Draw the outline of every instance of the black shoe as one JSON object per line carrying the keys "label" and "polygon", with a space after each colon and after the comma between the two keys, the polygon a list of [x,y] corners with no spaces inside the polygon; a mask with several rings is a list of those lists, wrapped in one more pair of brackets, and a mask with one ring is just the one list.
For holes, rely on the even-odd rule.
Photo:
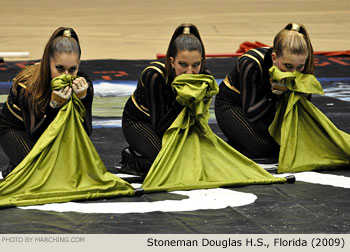
{"label": "black shoe", "polygon": [[123,149],[122,152],[122,158],[121,163],[123,163],[132,158],[137,156],[133,149],[130,148],[132,147],[127,147]]}
{"label": "black shoe", "polygon": [[120,171],[122,173],[130,174],[145,177],[146,175],[146,173],[142,171],[139,167],[137,163],[137,159],[138,157],[134,151],[129,147],[127,147],[122,150],[122,159],[119,164],[121,168]]}
{"label": "black shoe", "polygon": [[8,167],[4,170],[2,172],[2,176],[4,179],[7,175],[8,177],[8,175],[15,167],[16,166],[11,163],[9,163]]}
{"label": "black shoe", "polygon": [[269,158],[251,158],[253,161],[259,164],[274,164],[278,163],[278,157],[271,157]]}

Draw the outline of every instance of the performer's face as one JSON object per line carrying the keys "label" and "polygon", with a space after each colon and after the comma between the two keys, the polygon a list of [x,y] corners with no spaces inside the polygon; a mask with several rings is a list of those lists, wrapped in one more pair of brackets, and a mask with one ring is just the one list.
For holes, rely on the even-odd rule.
{"label": "performer's face", "polygon": [[77,54],[75,53],[56,53],[50,60],[51,79],[52,78],[54,78],[63,74],[74,75],[76,75],[78,71],[79,65],[79,59]]}
{"label": "performer's face", "polygon": [[175,71],[176,76],[183,74],[183,73],[198,74],[200,71],[202,63],[202,56],[200,52],[195,50],[191,51],[185,50],[178,52],[175,58],[171,57],[170,56],[170,60],[172,67]]}
{"label": "performer's face", "polygon": [[292,72],[296,71],[301,72],[304,70],[306,59],[307,61],[307,53],[306,55],[300,54],[292,54],[284,52],[281,56],[278,56],[274,53],[272,53],[272,58],[273,64],[279,68],[282,72]]}

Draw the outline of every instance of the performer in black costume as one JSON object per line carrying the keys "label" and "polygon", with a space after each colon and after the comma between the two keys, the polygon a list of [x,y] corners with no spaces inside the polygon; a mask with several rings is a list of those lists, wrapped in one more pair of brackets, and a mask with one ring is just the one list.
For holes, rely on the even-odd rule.
{"label": "performer in black costume", "polygon": [[205,50],[197,28],[191,24],[181,24],[175,31],[171,39],[166,55],[165,64],[158,62],[152,62],[143,70],[138,81],[137,88],[128,100],[125,106],[123,114],[122,123],[123,133],[130,147],[125,148],[122,152],[121,171],[139,175],[146,175],[154,160],[162,147],[162,136],[179,114],[183,108],[175,99],[176,93],[172,90],[170,85],[175,77],[181,74],[186,73],[196,74],[201,73],[210,74],[205,66]]}
{"label": "performer in black costume", "polygon": [[[2,172],[3,177],[7,176],[27,155],[41,135],[56,116],[61,107],[67,102],[73,91],[80,98],[86,109],[86,114],[84,120],[84,127],[89,136],[92,130],[91,111],[93,96],[93,86],[87,75],[78,72],[81,52],[78,36],[72,28],[64,27],[60,27],[53,33],[46,46],[40,63],[27,67],[20,72],[13,81],[13,85],[0,115],[0,143],[10,162],[8,168]],[[72,87],[67,87],[57,91],[52,91],[50,86],[51,80],[62,74],[76,75],[78,76],[73,82]]]}
{"label": "performer in black costume", "polygon": [[279,146],[269,134],[268,129],[275,116],[276,108],[276,102],[287,89],[280,83],[271,83],[268,69],[275,64],[282,71],[297,71],[310,74],[314,74],[314,54],[308,33],[303,25],[294,23],[289,23],[286,27],[279,32],[274,39],[273,48],[260,48],[252,49],[243,55],[235,62],[232,70],[226,77],[220,85],[220,90],[215,101],[215,114],[219,126],[227,138],[230,145],[241,153],[254,160],[261,163],[269,163],[278,162]]}

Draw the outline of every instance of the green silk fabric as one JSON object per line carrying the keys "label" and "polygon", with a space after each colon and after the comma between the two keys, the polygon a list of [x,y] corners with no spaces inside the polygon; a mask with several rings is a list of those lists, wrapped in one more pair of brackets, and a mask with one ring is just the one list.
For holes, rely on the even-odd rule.
{"label": "green silk fabric", "polygon": [[[134,190],[131,185],[118,177],[108,172],[93,145],[82,124],[85,109],[82,103],[73,92],[72,99],[60,109],[58,114],[39,139],[31,151],[25,158],[4,180],[0,182],[0,207],[21,206],[92,199],[119,196],[130,196],[134,195]],[[68,85],[72,85],[74,77],[67,75],[62,75],[52,80],[51,85],[52,89],[56,90]]]}
{"label": "green silk fabric", "polygon": [[307,94],[324,94],[321,85],[313,75],[309,74],[304,74],[297,72],[282,72],[274,65],[269,71],[271,79],[284,82],[289,90],[285,93],[278,103],[275,117],[269,128],[270,134],[280,146],[278,173],[306,171],[317,169],[343,167],[350,164],[350,135],[336,128],[334,124],[318,109],[306,98]]}
{"label": "green silk fabric", "polygon": [[172,87],[177,93],[176,100],[185,107],[165,133],[162,139],[162,147],[142,185],[145,192],[160,191],[185,190],[210,188],[234,186],[239,186],[251,184],[265,184],[285,182],[286,178],[277,178],[268,173],[254,162],[238,152],[214,134],[208,124],[209,116],[209,107],[212,96],[218,93],[218,86],[215,80],[212,76],[200,74],[182,74],[173,80]]}

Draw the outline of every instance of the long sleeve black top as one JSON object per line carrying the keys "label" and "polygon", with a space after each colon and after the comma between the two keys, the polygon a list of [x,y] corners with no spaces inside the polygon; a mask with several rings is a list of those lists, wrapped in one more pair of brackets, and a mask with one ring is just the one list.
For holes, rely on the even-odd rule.
{"label": "long sleeve black top", "polygon": [[[56,116],[59,110],[50,107],[49,103],[47,104],[45,113],[38,115],[35,114],[33,109],[29,103],[25,100],[24,94],[26,86],[21,84],[17,86],[16,94],[11,89],[6,102],[3,107],[2,112],[0,115],[0,132],[7,131],[13,129],[26,131],[31,141],[36,142],[41,135]],[[94,91],[93,90],[93,86],[88,76],[83,73],[79,72],[77,76],[84,77],[89,85],[87,95],[82,101],[83,104],[86,110],[84,121],[84,127],[88,135],[90,135],[92,131],[92,104]]]}
{"label": "long sleeve black top", "polygon": [[[160,62],[151,62],[142,72],[138,81],[136,89],[125,105],[124,112],[138,120],[151,124],[153,130],[157,135],[162,136],[179,114],[183,108],[176,100],[176,93],[172,90],[171,85],[173,78],[169,77],[166,80],[165,68],[164,64]],[[204,70],[203,73],[209,74],[208,70]]]}
{"label": "long sleeve black top", "polygon": [[249,51],[241,56],[235,63],[232,71],[228,74],[223,82],[234,92],[240,94],[240,100],[233,101],[242,107],[243,112],[251,122],[259,120],[267,114],[275,113],[275,105],[277,98],[277,96],[273,94],[271,90],[270,79],[268,70],[272,65],[272,61],[271,57],[272,49],[266,48],[257,48]]}

